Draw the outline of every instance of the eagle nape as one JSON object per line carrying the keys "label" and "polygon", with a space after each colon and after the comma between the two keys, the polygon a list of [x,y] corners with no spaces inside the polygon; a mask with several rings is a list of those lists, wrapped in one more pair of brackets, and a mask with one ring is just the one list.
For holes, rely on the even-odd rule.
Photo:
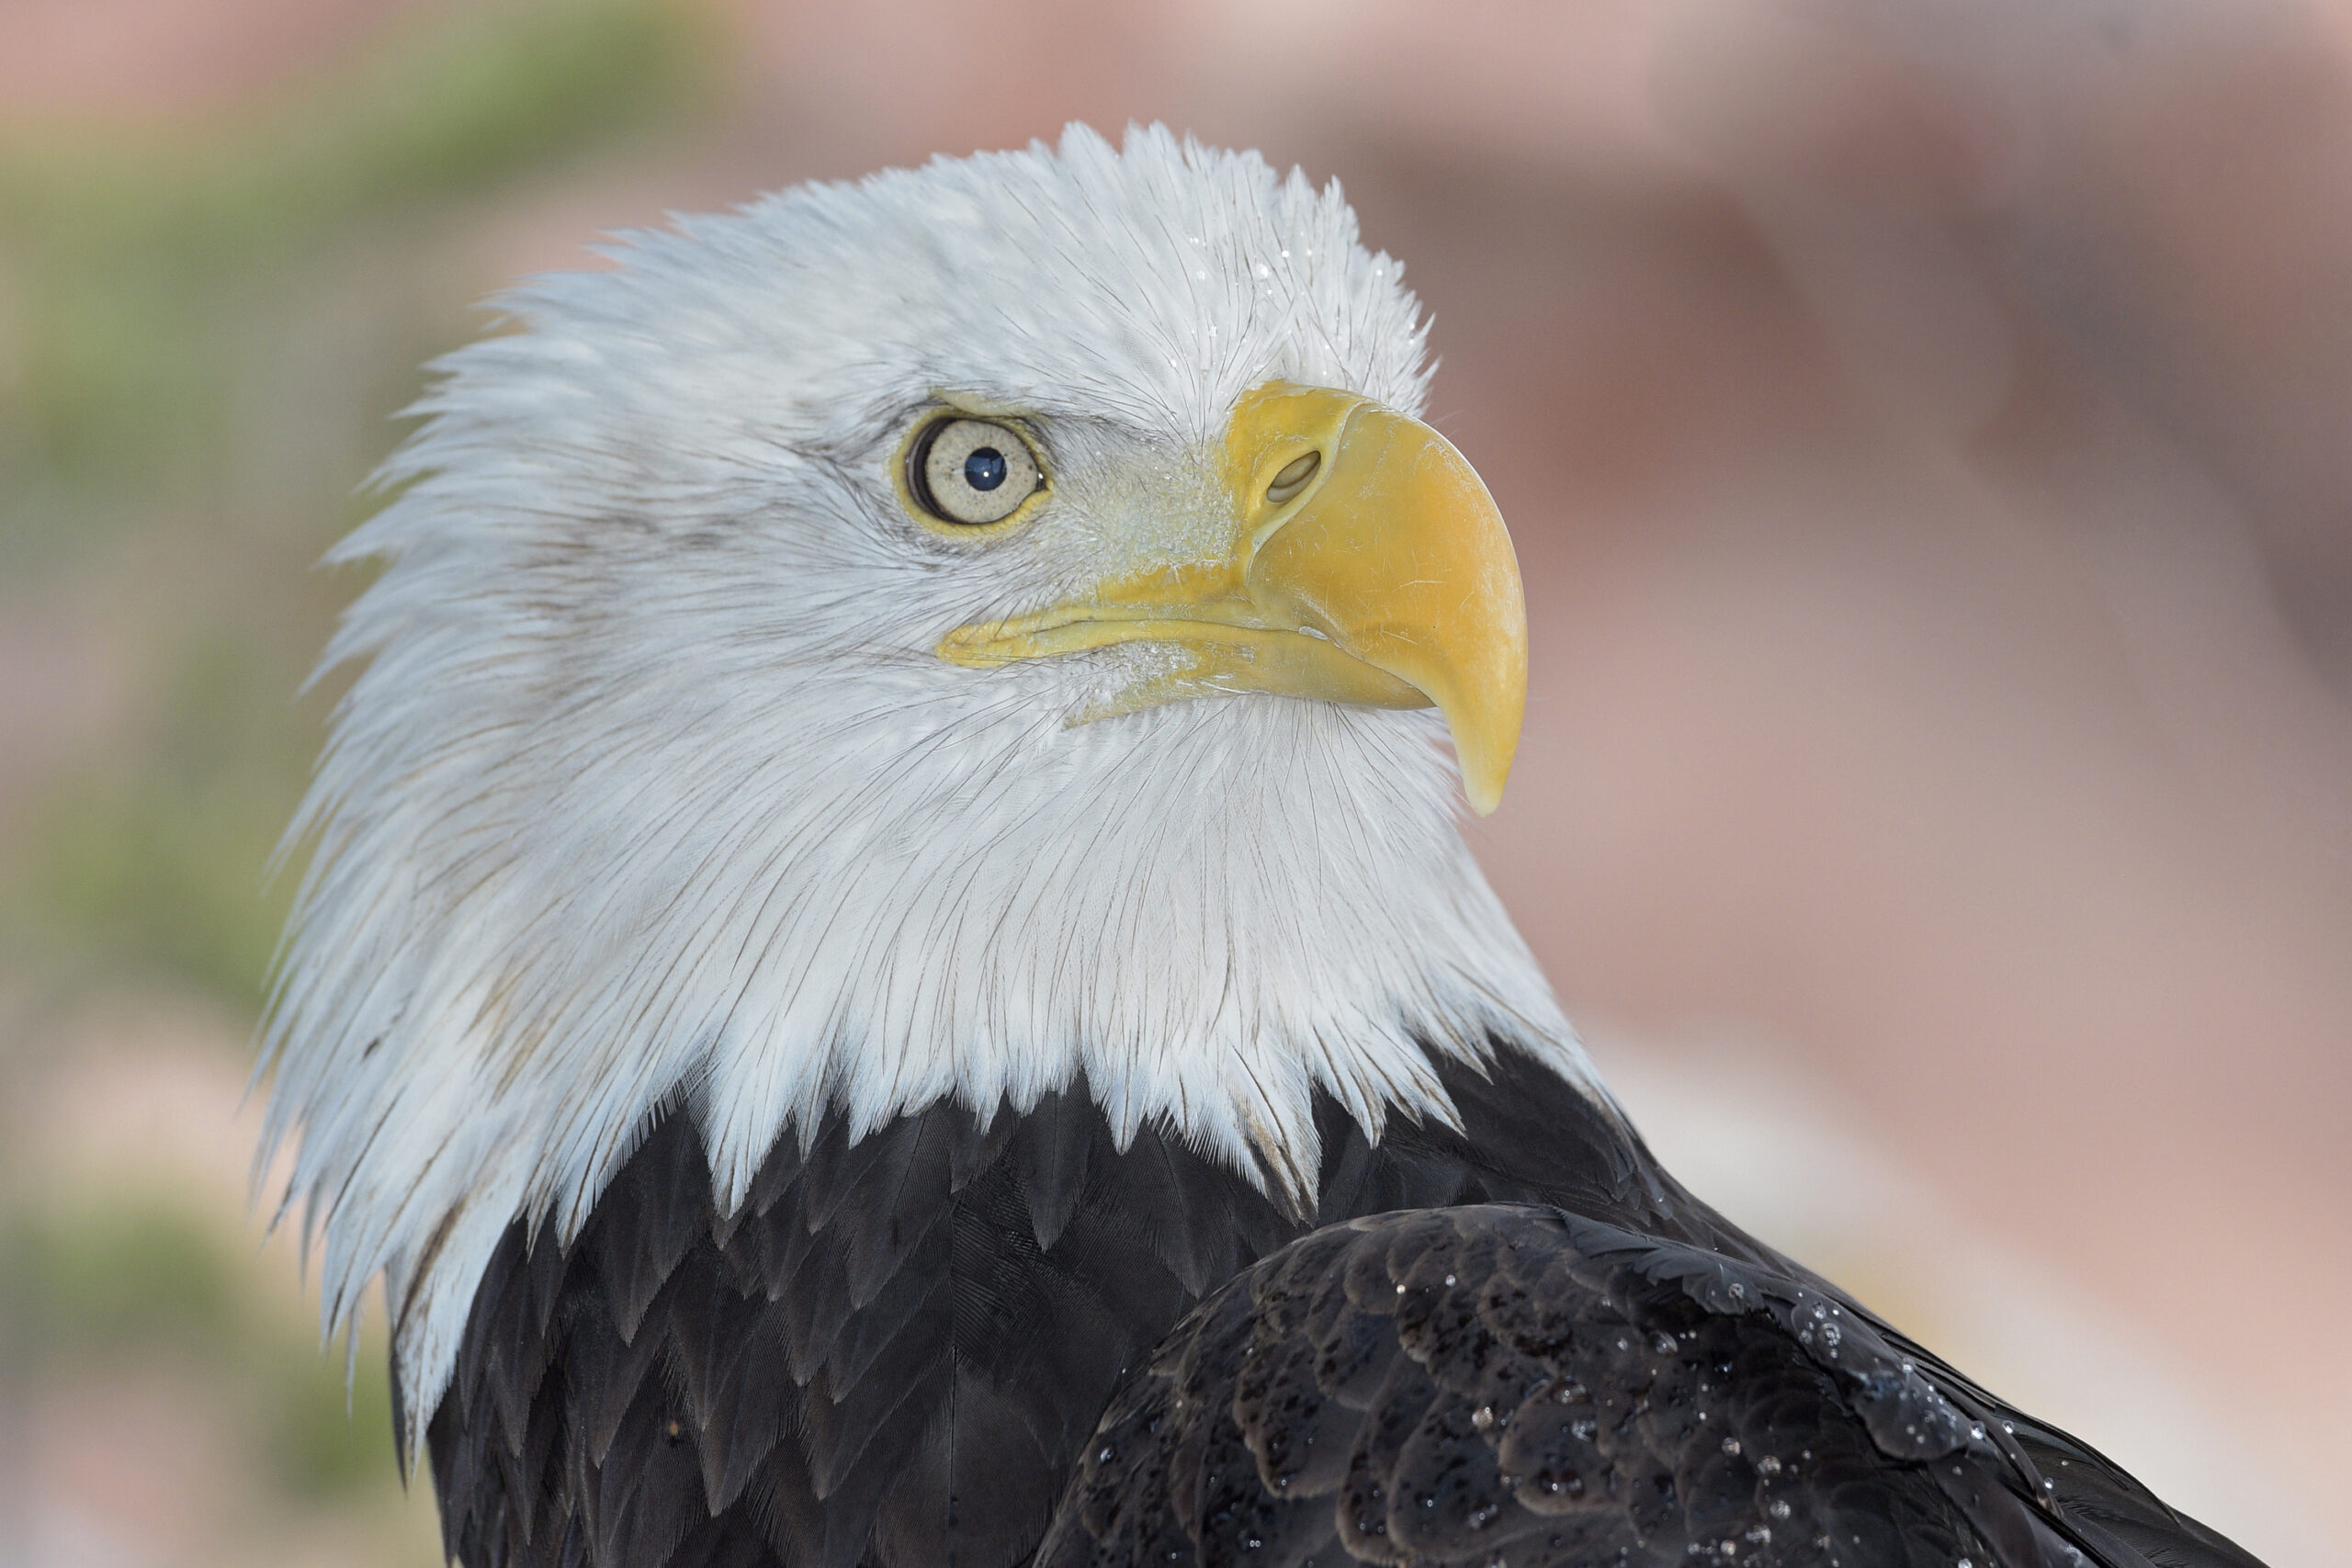
{"label": "eagle nape", "polygon": [[313,843],[266,1032],[271,1144],[287,1141],[334,1327],[386,1291],[401,1459],[431,1475],[449,1553],[470,1568],[1182,1568],[1750,1563],[1862,1568],[2251,1568],[2252,1559],[1714,1213],[1663,1171],[1606,1089],[1457,829],[1460,808],[1491,811],[1510,776],[1527,692],[1526,609],[1509,532],[1470,462],[1425,422],[1426,329],[1396,261],[1364,248],[1339,191],[1150,128],[1114,146],[1077,127],[1058,143],[799,189],[633,239],[614,270],[539,278],[504,301],[520,327],[451,355],[387,474],[392,497],[332,558],[381,561],[325,655],[357,668],[297,827]]}

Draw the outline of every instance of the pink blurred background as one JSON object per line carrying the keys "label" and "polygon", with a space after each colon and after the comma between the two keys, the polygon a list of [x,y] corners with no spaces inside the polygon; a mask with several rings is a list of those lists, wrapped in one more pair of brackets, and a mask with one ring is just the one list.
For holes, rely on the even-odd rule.
{"label": "pink blurred background", "polygon": [[[526,271],[586,264],[584,240],[796,181],[1053,137],[1065,121],[1159,120],[1344,181],[1371,243],[1400,256],[1436,323],[1435,421],[1479,466],[1511,524],[1528,578],[1534,659],[1528,732],[1504,808],[1473,832],[1491,875],[1639,1120],[1699,1190],[1837,1276],[1999,1390],[2065,1423],[2281,1567],[2344,1560],[2322,1530],[2352,1460],[2352,8],[2248,0],[1720,0],[913,4],[810,6],[736,2],[690,12],[700,84],[638,130],[447,202],[397,285],[349,254],[311,311],[331,339],[380,287],[418,300],[424,351],[463,335],[462,303]],[[447,11],[389,0],[0,0],[0,120],[19,141],[259,136]],[[21,1134],[0,1175],[28,1193],[133,1145],[164,1172],[234,1162],[239,1137],[159,1134],[175,1121],[230,1127],[250,1008],[199,998],[153,964],[56,970],[36,942],[0,972],[19,1043],[0,1082]],[[0,594],[0,829],[29,845],[46,828],[28,801],[72,770],[130,766],[156,671],[152,584],[237,532],[235,497],[206,502],[208,536],[165,494],[115,545],[12,561]],[[248,1513],[113,1529],[107,1520],[206,1444],[151,1441],[99,1425],[88,1464],[18,1488],[0,1563],[430,1560],[427,1503],[286,1528]],[[221,603],[282,605],[291,671],[349,587],[302,571],[352,510],[331,499],[305,523],[240,541]],[[87,1378],[0,1367],[0,1451],[67,1407],[88,1427]],[[375,421],[347,438],[330,498],[358,480],[395,433]],[[295,1261],[280,1243],[250,1265],[291,1295]],[[87,1100],[148,1105],[107,1123]]]}

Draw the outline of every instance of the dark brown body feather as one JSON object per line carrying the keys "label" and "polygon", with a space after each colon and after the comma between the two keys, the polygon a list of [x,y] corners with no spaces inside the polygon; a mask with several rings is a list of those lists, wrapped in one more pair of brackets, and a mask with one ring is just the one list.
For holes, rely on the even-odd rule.
{"label": "dark brown body feather", "polygon": [[[1442,1066],[1464,1130],[1394,1125],[1375,1145],[1331,1103],[1317,1107],[1324,1153],[1318,1213],[1291,1215],[1237,1174],[1148,1127],[1123,1151],[1082,1086],[989,1122],[944,1103],[852,1142],[841,1118],[774,1153],[741,1213],[718,1216],[692,1118],[673,1114],[651,1130],[571,1245],[512,1229],[478,1292],[453,1381],[426,1434],[449,1551],[473,1568],[1013,1568],[1056,1529],[1042,1562],[1115,1564],[1560,1563],[1682,1562],[1774,1501],[1802,1501],[1818,1529],[1773,1527],[1774,1562],[2055,1567],[2072,1543],[2118,1568],[2251,1562],[2161,1506],[2100,1460],[2035,1427],[1969,1438],[1971,1423],[2021,1421],[1679,1190],[1611,1114],[1507,1046],[1489,1073]],[[1564,1436],[1558,1464],[1580,1465],[1577,1528],[1558,1525],[1503,1444],[1541,1444],[1526,1410],[1637,1429],[1602,1465]],[[1721,1424],[1815,1455],[1758,1491],[1760,1450],[1722,1453]],[[1823,1532],[1905,1542],[1904,1555],[1805,1555]],[[1373,1531],[1364,1488],[1439,1499]],[[1815,1307],[1844,1314],[1845,1362],[1802,1338]],[[1323,1450],[1284,1480],[1285,1421]],[[1334,1342],[1360,1361],[1329,1388],[1319,1381]],[[1359,1228],[1307,1233],[1361,1216],[1459,1207]],[[1564,1378],[1588,1391],[1592,1412],[1555,1401]]]}
{"label": "dark brown body feather", "polygon": [[[1185,1321],[1113,1404],[1038,1559],[1039,1568],[1152,1563],[1158,1568],[1458,1564],[1472,1568],[1745,1563],[1769,1568],[2078,1568],[2083,1563],[2245,1564],[2244,1554],[2168,1511],[2109,1466],[1996,1405],[1819,1285],[1778,1270],[1543,1207],[1478,1205],[1382,1215],[1323,1230],[1252,1269]],[[2094,1500],[2070,1473],[2080,1466],[2105,1494]]]}

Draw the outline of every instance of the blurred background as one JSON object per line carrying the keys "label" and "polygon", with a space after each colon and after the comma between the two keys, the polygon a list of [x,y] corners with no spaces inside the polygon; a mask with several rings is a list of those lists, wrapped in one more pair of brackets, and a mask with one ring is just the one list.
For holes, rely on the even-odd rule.
{"label": "blurred background", "polygon": [[1517,536],[1534,622],[1530,728],[1509,799],[1475,841],[1636,1119],[1690,1184],[2008,1395],[2079,1433],[2282,1568],[2346,1562],[2335,1516],[2352,1455],[2352,6],[2243,0],[1465,0],[763,4],[756,0],[0,0],[0,1568],[431,1564],[438,1556],[429,1493],[402,1491],[392,1464],[379,1336],[322,1352],[295,1247],[247,1206],[249,1035],[290,878],[264,879],[334,691],[294,694],[356,579],[311,565],[368,508],[354,488],[396,440],[424,359],[480,329],[473,301],[526,272],[593,264],[584,241],[793,182],[1154,118],[1345,182],[1370,243],[1401,256],[1436,322],[1435,420],[1484,471]]}

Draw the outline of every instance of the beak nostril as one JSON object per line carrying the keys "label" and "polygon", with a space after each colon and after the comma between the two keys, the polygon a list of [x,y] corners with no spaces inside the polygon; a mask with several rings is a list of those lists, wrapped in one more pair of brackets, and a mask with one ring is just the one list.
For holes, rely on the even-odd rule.
{"label": "beak nostril", "polygon": [[1280,506],[1296,496],[1317,474],[1321,463],[1321,452],[1311,450],[1288,463],[1273,476],[1266,492],[1268,504]]}

